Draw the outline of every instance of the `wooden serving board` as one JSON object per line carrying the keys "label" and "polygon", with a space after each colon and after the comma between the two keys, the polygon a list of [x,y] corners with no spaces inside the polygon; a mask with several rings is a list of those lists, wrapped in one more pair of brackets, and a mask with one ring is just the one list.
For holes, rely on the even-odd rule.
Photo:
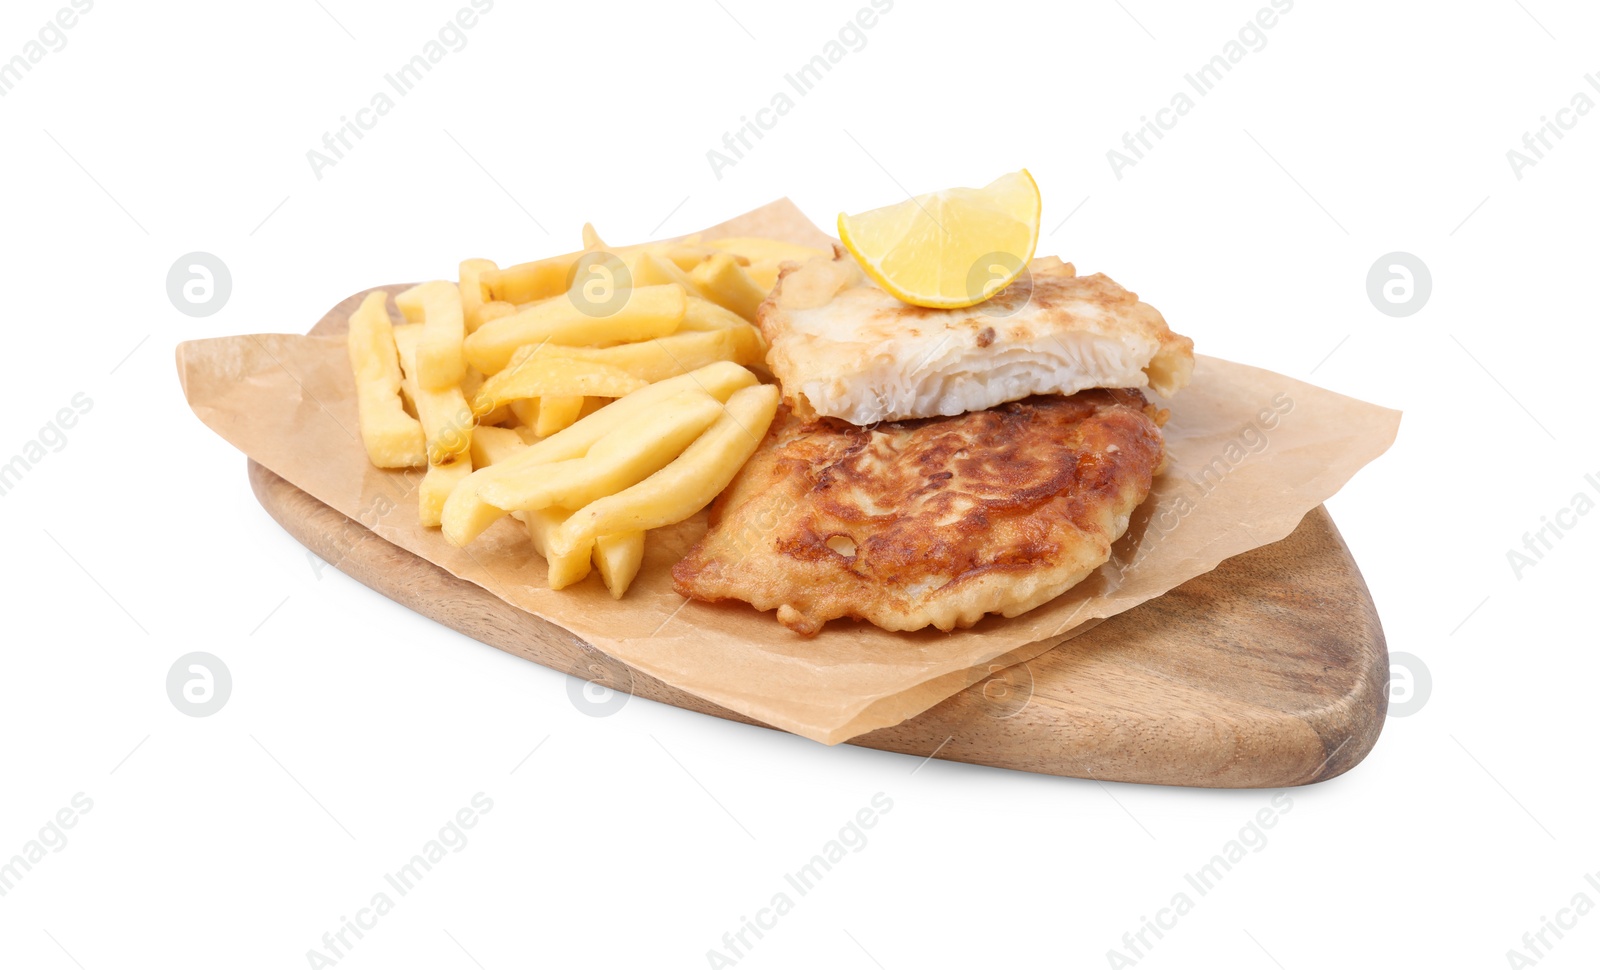
{"label": "wooden serving board", "polygon": [[[1319,505],[1286,539],[1222,562],[1219,567],[1090,630],[1023,664],[1003,669],[910,720],[857,737],[848,743],[913,755],[1081,778],[1221,788],[1294,786],[1335,778],[1358,763],[1376,743],[1387,709],[1388,660],[1381,624],[1362,577],[1326,510]],[[553,623],[536,617],[388,542],[251,460],[249,478],[260,503],[288,532],[324,560],[389,598],[475,639],[550,667],[645,698],[746,723],[758,723],[630,668]],[[336,307],[311,333],[341,330],[345,318]]]}
{"label": "wooden serving board", "polygon": [[[1318,507],[1286,539],[1223,562],[1217,569],[1116,617],[1026,663],[1008,668],[906,722],[857,737],[848,743],[915,755],[1082,778],[1207,787],[1277,787],[1311,783],[1337,776],[1361,761],[1378,738],[1387,707],[1388,660],[1382,631],[1364,582],[1325,509]],[[457,631],[543,665],[663,703],[739,721],[755,722],[622,665],[565,631],[391,544],[251,460],[248,475],[261,504],[284,528],[321,558],[371,588]]]}

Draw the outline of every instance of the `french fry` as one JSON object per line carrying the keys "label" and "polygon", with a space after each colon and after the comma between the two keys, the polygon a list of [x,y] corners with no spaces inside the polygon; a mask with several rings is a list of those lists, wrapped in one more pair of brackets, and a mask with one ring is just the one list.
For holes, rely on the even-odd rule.
{"label": "french fry", "polygon": [[657,382],[614,402],[565,429],[533,444],[524,452],[498,466],[476,472],[452,493],[444,509],[443,524],[445,538],[457,547],[466,545],[507,512],[485,501],[479,492],[495,479],[535,466],[585,456],[593,445],[618,429],[637,424],[656,411],[662,402],[686,390],[699,389],[720,401],[726,401],[735,391],[758,383],[754,374],[739,365],[726,361],[714,363],[680,376]]}
{"label": "french fry", "polygon": [[[592,252],[607,252],[616,257],[631,269],[633,260],[651,248],[650,244],[607,248],[590,227],[586,227],[584,249],[557,256],[515,265],[484,274],[482,278],[492,300],[521,304],[543,300],[566,293],[571,284],[580,259]],[[708,255],[716,251],[706,246],[703,251]],[[697,255],[694,263],[705,257]]]}
{"label": "french fry", "polygon": [[419,420],[422,424],[427,442],[429,464],[445,464],[469,453],[472,434],[475,428],[472,412],[459,388],[451,388],[444,391],[421,391],[418,402]]}
{"label": "french fry", "polygon": [[504,510],[536,510],[555,506],[574,509],[628,487],[666,466],[717,420],[724,410],[720,401],[697,389],[677,394],[652,410],[649,418],[618,429],[594,444],[584,456],[536,466],[492,477],[479,489],[482,501]]}
{"label": "french fry", "polygon": [[441,464],[430,464],[419,487],[419,521],[426,528],[438,527],[442,521],[442,510],[449,496],[474,470],[469,456],[463,455],[454,460]]}
{"label": "french fry", "polygon": [[414,286],[396,295],[394,299],[396,306],[400,311],[404,320],[408,323],[420,324],[424,322],[424,292],[420,286]]}
{"label": "french fry", "polygon": [[490,301],[484,303],[478,314],[478,323],[473,328],[473,332],[489,321],[512,315],[518,311],[518,305],[502,301]]}
{"label": "french fry", "polygon": [[482,372],[473,367],[468,366],[459,385],[465,398],[470,402],[474,400],[488,379]]}
{"label": "french fry", "polygon": [[484,468],[509,459],[526,448],[527,444],[514,429],[495,427],[478,427],[474,433],[470,451],[474,469]]}
{"label": "french fry", "polygon": [[730,362],[716,362],[684,375],[657,382],[616,401],[567,429],[542,441],[520,460],[530,464],[559,461],[583,456],[597,443],[619,429],[636,425],[656,413],[662,403],[686,391],[700,390],[721,402],[728,400],[734,392],[757,383],[755,375],[746,369]]}
{"label": "french fry", "polygon": [[[733,238],[712,243],[698,243],[685,240],[675,243],[646,243],[629,247],[607,248],[590,226],[582,250],[484,272],[480,279],[491,300],[509,303],[525,303],[562,295],[570,284],[573,271],[582,255],[596,251],[608,251],[628,265],[631,272],[636,258],[644,253],[661,253],[680,269],[691,269],[709,256],[722,250],[745,255],[744,251],[719,243],[745,243],[751,241]],[[781,258],[803,261],[819,251],[766,240],[754,241],[787,248],[781,252],[802,251],[807,256],[787,255]]]}
{"label": "french fry", "polygon": [[[682,270],[688,271],[710,256],[720,251],[702,240],[698,233],[673,242],[647,244],[647,250],[656,255],[664,256],[669,259]],[[746,262],[743,257],[738,257],[742,262]]]}
{"label": "french fry", "polygon": [[429,463],[435,465],[448,463],[469,452],[474,418],[459,385],[442,390],[430,390],[423,387],[418,379],[417,361],[426,332],[425,326],[421,328],[396,328],[395,334],[403,375],[403,388],[413,402],[425,437]]}
{"label": "french fry", "polygon": [[[428,457],[427,470],[418,489],[419,522],[425,527],[436,527],[442,523],[443,507],[456,488],[470,476],[472,469],[469,454],[441,455],[444,461],[436,463],[432,458],[435,443],[430,440],[427,444]],[[394,334],[402,370],[402,391],[419,415],[419,422],[425,433],[428,426],[421,418],[424,408],[432,413],[442,408],[448,410],[451,405],[448,401],[440,405],[439,398],[449,396],[421,390],[415,378],[416,351],[423,335],[424,325],[417,323],[394,327]]]}
{"label": "french fry", "polygon": [[732,237],[710,241],[709,245],[719,251],[724,251],[746,258],[746,271],[756,286],[766,293],[774,287],[782,262],[804,263],[816,256],[828,256],[827,251],[759,237]]}
{"label": "french fry", "polygon": [[[528,537],[536,552],[546,559],[550,589],[561,589],[585,578],[589,573],[586,549],[557,556],[550,552],[549,536],[555,533],[569,515],[561,509],[543,509],[537,512],[511,512],[528,527]],[[592,560],[611,595],[621,600],[645,559],[645,533],[625,533],[617,536],[600,536],[594,544]],[[508,427],[480,427],[472,436],[472,467],[485,467],[506,460],[528,446],[517,433]]]}
{"label": "french fry", "polygon": [[553,395],[540,398],[540,406],[535,431],[541,437],[552,435],[570,426],[577,421],[584,403],[584,397],[580,395]]}
{"label": "french fry", "polygon": [[759,331],[735,317],[737,325],[693,331],[687,330],[652,340],[617,345],[609,348],[573,347],[553,344],[531,345],[518,349],[502,374],[510,373],[530,359],[565,358],[610,366],[626,372],[647,383],[653,383],[688,372],[718,361],[730,361],[747,367],[762,362],[766,349]]}
{"label": "french fry", "polygon": [[481,278],[488,291],[490,300],[522,304],[559,295],[568,290],[579,259],[590,252],[608,252],[628,266],[631,273],[640,256],[647,253],[661,255],[683,270],[689,270],[709,256],[724,249],[689,239],[671,243],[651,243],[607,248],[590,226],[584,237],[585,249],[485,272]]}
{"label": "french fry", "polygon": [[396,344],[398,359],[401,366],[402,380],[401,386],[404,400],[410,413],[416,415],[416,402],[420,393],[412,372],[407,369],[407,361],[414,361],[416,348],[420,340],[423,327],[421,323],[407,323],[393,327],[393,336]]}
{"label": "french fry", "polygon": [[618,309],[606,316],[591,316],[569,299],[558,297],[533,305],[510,316],[488,322],[466,339],[465,350],[468,360],[486,374],[495,374],[504,368],[518,347],[548,341],[560,344],[606,346],[664,336],[675,331],[684,318],[687,308],[687,296],[682,287],[670,284],[635,288]]}
{"label": "french fry", "polygon": [[512,401],[508,406],[519,427],[519,430],[526,431],[527,435],[538,436],[536,431],[539,409],[539,401],[534,399]]}
{"label": "french fry", "polygon": [[718,251],[700,245],[687,246],[680,244],[662,244],[652,250],[652,255],[668,260],[680,270],[687,272]]}
{"label": "french fry", "polygon": [[551,539],[551,548],[558,554],[586,547],[599,536],[658,528],[687,519],[722,492],[755,450],[773,420],[781,393],[775,385],[756,385],[736,391],[726,402],[724,414],[677,458],[647,478],[630,487],[601,498],[574,512]]}
{"label": "french fry", "polygon": [[[623,247],[598,247],[596,251],[603,251],[615,256],[625,264],[631,274],[635,273],[641,259],[647,256],[654,260],[667,262],[678,269],[686,272],[704,260],[720,251],[706,245],[688,240],[681,240],[676,242],[635,244]],[[635,279],[633,285],[643,285]]]}
{"label": "french fry", "polygon": [[675,283],[682,287],[689,296],[704,298],[690,276],[664,255],[659,256],[647,250],[639,255],[632,266],[632,282],[634,287],[640,287]]}
{"label": "french fry", "polygon": [[456,285],[448,282],[438,281],[421,284],[402,294],[408,304],[421,303],[424,327],[416,353],[417,368],[416,375],[420,387],[425,390],[441,391],[460,384],[467,368],[462,344],[466,334],[460,294]]}
{"label": "french fry", "polygon": [[691,296],[686,303],[685,317],[679,327],[680,331],[700,331],[744,327],[751,326],[750,322],[736,313],[710,300]]}
{"label": "french fry", "polygon": [[[468,367],[460,386],[464,397],[470,404],[476,400],[487,380],[482,373],[475,368]],[[510,419],[512,415],[508,406],[501,405],[477,414],[477,423],[481,426],[493,426]]]}
{"label": "french fry", "polygon": [[756,261],[745,267],[746,272],[757,287],[768,293],[775,287],[781,270],[781,262]]}
{"label": "french fry", "polygon": [[350,318],[347,345],[358,393],[358,419],[363,442],[372,465],[381,468],[418,467],[426,463],[426,445],[421,423],[405,411],[401,395],[402,375],[393,327],[386,308],[387,294],[382,290],[370,292]]}
{"label": "french fry", "polygon": [[558,404],[557,408],[570,408],[574,421],[584,396],[619,398],[645,386],[647,382],[619,368],[605,364],[557,356],[525,357],[522,363],[508,367],[484,382],[473,399],[473,411],[478,414],[486,414],[514,400],[553,397],[578,397],[577,406]]}
{"label": "french fry", "polygon": [[645,537],[643,531],[600,536],[595,540],[592,555],[593,562],[600,574],[607,589],[615,599],[621,599],[642,565]]}
{"label": "french fry", "polygon": [[566,291],[569,278],[578,258],[584,253],[579,251],[520,264],[483,273],[479,280],[487,287],[491,300],[520,304],[554,297]]}
{"label": "french fry", "polygon": [[[536,552],[547,559],[548,581],[552,589],[559,589],[582,580],[589,574],[590,551],[586,548],[560,556],[553,556],[549,551],[548,537],[564,522],[568,515],[564,510],[549,509],[533,512],[513,512],[512,516],[522,522]],[[490,427],[478,429],[474,434],[472,452],[474,468],[483,468],[507,460],[527,449],[527,444],[516,430]],[[613,575],[624,575],[627,566],[626,549],[611,549],[611,559],[601,568],[611,570]],[[594,558],[596,565],[601,565],[597,552]],[[642,560],[642,543],[639,550]]]}
{"label": "french fry", "polygon": [[[466,407],[464,397],[449,402],[449,414],[460,420],[448,420],[443,423],[441,435],[428,443],[429,464],[442,464],[451,462],[469,453],[471,436],[474,426],[469,422],[470,412]],[[451,396],[446,392],[446,398]]]}
{"label": "french fry", "polygon": [[718,254],[695,267],[690,275],[702,296],[753,323],[756,319],[756,310],[767,295],[769,288],[760,288],[730,254]]}
{"label": "french fry", "polygon": [[460,296],[466,329],[469,333],[476,330],[483,323],[482,312],[487,302],[487,289],[482,282],[483,273],[497,271],[498,267],[493,261],[485,259],[469,259],[461,262],[459,266]]}
{"label": "french fry", "polygon": [[520,521],[535,549],[546,558],[550,588],[562,589],[597,571],[613,597],[622,598],[642,568],[646,531],[686,519],[728,486],[773,421],[781,393],[746,368],[763,368],[768,345],[753,321],[782,264],[826,253],[755,236],[609,247],[591,224],[584,224],[581,250],[503,268],[484,258],[460,261],[457,281],[422,283],[394,297],[405,325],[391,323],[383,294],[372,294],[352,316],[347,345],[356,377],[364,446],[375,466],[428,468],[419,486],[419,518],[425,526],[441,525],[448,541],[463,546],[508,513]]}
{"label": "french fry", "polygon": [[589,547],[562,555],[552,555],[549,551],[548,538],[567,518],[568,512],[554,509],[541,510],[516,513],[523,518],[529,538],[536,551],[547,560],[547,582],[552,590],[558,590],[585,579],[590,572],[591,554]]}

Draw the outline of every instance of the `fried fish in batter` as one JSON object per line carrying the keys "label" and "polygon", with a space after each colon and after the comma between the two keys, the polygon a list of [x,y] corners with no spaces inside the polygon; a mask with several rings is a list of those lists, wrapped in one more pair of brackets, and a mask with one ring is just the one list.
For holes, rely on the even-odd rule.
{"label": "fried fish in batter", "polygon": [[806,421],[784,408],[757,452],[712,507],[709,532],[672,571],[676,590],[708,603],[735,598],[777,613],[777,620],[801,635],[815,635],[830,618],[855,617],[892,631],[969,627],[987,613],[1017,616],[1058,596],[1104,564],[1165,459],[1159,414],[1137,389],[1094,389],[1068,397],[1036,397],[958,416],[886,423],[863,429],[828,417]]}
{"label": "fried fish in batter", "polygon": [[770,345],[768,362],[790,404],[801,414],[831,416],[865,426],[879,421],[954,415],[1040,394],[1072,394],[1088,388],[1149,388],[1166,398],[1188,384],[1193,368],[1193,341],[1170,330],[1159,312],[1104,275],[1079,276],[1072,265],[1053,257],[1035,259],[1025,275],[981,304],[957,309],[932,309],[905,304],[867,280],[850,257],[841,252],[831,261],[821,257],[785,269],[777,287],[759,309],[759,323]]}

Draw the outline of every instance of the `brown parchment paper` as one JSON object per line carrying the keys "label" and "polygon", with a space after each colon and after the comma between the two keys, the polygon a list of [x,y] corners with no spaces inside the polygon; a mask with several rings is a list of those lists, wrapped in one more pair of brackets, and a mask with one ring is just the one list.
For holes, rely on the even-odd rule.
{"label": "brown parchment paper", "polygon": [[[673,590],[668,570],[705,530],[705,513],[677,526],[648,533],[646,563],[622,602],[612,600],[596,576],[558,593],[545,586],[545,566],[516,524],[505,519],[465,550],[418,524],[415,487],[421,474],[371,468],[359,438],[354,388],[343,337],[263,334],[187,342],[177,348],[178,371],[189,404],[203,422],[252,459],[383,538],[581,637],[607,654],[683,690],[776,727],[829,744],[904,720],[990,675],[992,665],[1026,661],[1094,625],[1214,568],[1220,561],[1285,537],[1313,509],[1392,444],[1400,414],[1254,367],[1199,356],[1191,386],[1162,404],[1173,412],[1165,430],[1170,463],[1106,565],[1094,576],[1049,604],[1015,619],[991,617],[962,632],[889,633],[864,623],[836,619],[815,638],[804,640],[743,603],[710,605],[685,600]],[[831,241],[785,199],[707,231],[716,235],[764,235],[822,247]],[[1204,325],[1178,326],[1204,346]]]}

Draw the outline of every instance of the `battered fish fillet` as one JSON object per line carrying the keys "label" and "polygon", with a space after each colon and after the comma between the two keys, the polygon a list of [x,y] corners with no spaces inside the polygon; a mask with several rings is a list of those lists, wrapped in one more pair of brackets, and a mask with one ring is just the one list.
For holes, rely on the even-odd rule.
{"label": "battered fish fillet", "polygon": [[1088,388],[1150,388],[1167,397],[1187,384],[1193,369],[1193,341],[1170,330],[1159,312],[1104,275],[1078,276],[1073,266],[1053,257],[1035,260],[1019,279],[983,303],[963,309],[929,309],[906,304],[866,280],[852,258],[838,250],[834,260],[819,258],[783,273],[777,286],[758,311],[759,323],[770,345],[768,361],[790,404],[801,414],[831,416],[857,424],[965,413],[1038,394],[1072,394]]}
{"label": "battered fish fillet", "polygon": [[1137,389],[1096,390],[1065,397],[1037,397],[955,417],[886,423],[868,429],[825,418],[806,421],[784,407],[761,446],[712,507],[709,531],[672,572],[679,593],[702,601],[743,600],[763,611],[776,608],[778,621],[801,635],[815,635],[830,618],[855,617],[892,631],[969,627],[987,613],[1017,616],[1058,596],[1104,563],[1165,460],[1159,414]]}

